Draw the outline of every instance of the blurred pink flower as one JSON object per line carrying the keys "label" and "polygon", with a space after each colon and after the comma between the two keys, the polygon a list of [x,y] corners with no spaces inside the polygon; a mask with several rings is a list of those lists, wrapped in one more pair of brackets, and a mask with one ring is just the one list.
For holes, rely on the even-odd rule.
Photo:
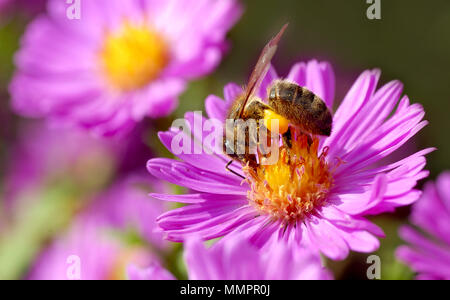
{"label": "blurred pink flower", "polygon": [[0,15],[3,13],[9,13],[13,11],[17,11],[24,12],[31,15],[34,15],[44,11],[46,2],[48,0],[0,0]]}
{"label": "blurred pink flower", "polygon": [[98,179],[103,175],[108,176],[107,171],[111,172],[118,166],[123,150],[118,141],[99,139],[91,136],[81,131],[58,128],[48,128],[40,121],[23,122],[18,132],[18,139],[11,148],[11,152],[6,169],[6,177],[4,182],[5,198],[9,206],[22,195],[44,187],[50,183],[59,180],[70,179],[74,181],[86,181],[92,174]]}
{"label": "blurred pink flower", "polygon": [[0,12],[4,11],[11,2],[11,0],[0,0]]}
{"label": "blurred pink flower", "polygon": [[79,19],[71,19],[67,16],[69,5],[59,0],[48,0],[48,15],[39,17],[30,24],[22,40],[21,47],[16,56],[17,71],[10,86],[13,108],[21,115],[33,117],[46,117],[54,123],[62,123],[89,129],[99,135],[110,135],[126,132],[145,117],[155,118],[168,115],[176,108],[178,97],[185,88],[187,81],[208,74],[219,64],[226,46],[225,35],[238,19],[242,11],[237,0],[172,0],[164,1],[142,0],[108,0],[84,1],[81,6]]}
{"label": "blurred pink flower", "polygon": [[[306,136],[297,136],[294,143],[299,154],[289,160],[279,159],[277,165],[258,167],[258,172],[251,172],[235,161],[231,166],[235,171],[246,177],[245,181],[225,169],[228,159],[221,149],[209,149],[201,154],[177,154],[171,148],[172,140],[182,132],[174,128],[169,131],[160,133],[160,139],[165,146],[177,155],[180,160],[159,158],[149,160],[147,167],[150,173],[159,178],[187,187],[197,193],[186,195],[152,195],[159,199],[189,204],[161,215],[157,222],[171,241],[181,241],[191,234],[198,234],[204,239],[213,239],[237,231],[257,245],[262,246],[272,237],[298,247],[306,246],[318,251],[333,259],[344,259],[351,250],[361,252],[374,252],[379,246],[378,236],[383,236],[383,231],[365,217],[391,211],[397,207],[411,204],[419,198],[420,192],[414,188],[417,181],[427,176],[425,155],[434,149],[425,149],[401,160],[381,166],[373,166],[398,149],[426,125],[423,108],[418,104],[410,104],[408,97],[401,97],[403,85],[397,81],[392,81],[377,89],[380,70],[370,70],[360,75],[334,114],[333,129],[330,137],[314,136],[310,145],[306,141]],[[331,110],[333,102],[335,83],[333,71],[328,63],[312,61],[295,64],[286,78],[308,88],[324,100]],[[243,92],[237,84],[228,84],[224,90],[225,101],[215,96],[209,96],[206,100],[205,107],[210,118],[225,120],[227,111],[234,99]],[[195,114],[188,112],[185,116],[196,141],[204,141],[214,129],[207,132],[197,132],[193,131]],[[265,100],[268,85],[279,77],[273,67],[263,81],[258,95]]]}
{"label": "blurred pink flower", "polygon": [[70,182],[76,184],[81,192],[83,188],[87,190],[93,187],[102,187],[101,183],[107,183],[115,172],[122,175],[138,171],[145,172],[145,163],[152,154],[151,150],[144,140],[146,132],[144,126],[139,126],[124,138],[103,139],[95,137],[84,131],[70,128],[50,128],[42,122],[36,121],[27,121],[22,123],[18,131],[18,137],[11,147],[3,184],[5,200],[8,208],[19,201],[22,195],[37,193],[41,189],[46,189],[63,182]]}
{"label": "blurred pink flower", "polygon": [[447,171],[440,175],[435,184],[430,182],[425,186],[424,193],[420,200],[414,205],[411,217],[411,222],[425,232],[429,236],[426,237],[409,226],[405,226],[400,229],[400,236],[411,245],[399,247],[396,254],[399,259],[407,264],[420,275],[416,278],[424,279],[450,280],[450,172]]}
{"label": "blurred pink flower", "polygon": [[134,264],[130,264],[127,268],[127,275],[128,279],[133,280],[174,280],[176,279],[168,270],[161,266],[161,263],[155,262],[146,268],[140,268]]}
{"label": "blurred pink flower", "polygon": [[[190,280],[323,280],[332,279],[331,273],[321,266],[320,257],[305,249],[293,251],[276,243],[271,243],[263,249],[257,248],[238,236],[234,236],[221,240],[207,250],[199,239],[188,239],[185,245],[184,256]],[[128,268],[128,277],[133,280],[159,280],[176,279],[158,263],[154,263],[151,267],[142,269],[130,264]]]}
{"label": "blurred pink flower", "polygon": [[[67,231],[59,236],[42,252],[33,265],[28,275],[28,279],[72,279],[68,273],[69,268],[73,262],[66,261],[71,257],[76,257],[79,261],[80,279],[98,280],[103,279],[126,279],[126,266],[131,263],[146,267],[160,260],[153,250],[157,249],[161,251],[167,250],[169,246],[162,238],[162,234],[155,231],[155,220],[158,214],[165,210],[164,204],[148,197],[148,190],[164,190],[162,186],[156,182],[152,182],[150,176],[140,176],[136,175],[119,182],[94,200],[91,206],[79,215]],[[122,236],[131,230],[144,239],[145,243],[131,243]]]}

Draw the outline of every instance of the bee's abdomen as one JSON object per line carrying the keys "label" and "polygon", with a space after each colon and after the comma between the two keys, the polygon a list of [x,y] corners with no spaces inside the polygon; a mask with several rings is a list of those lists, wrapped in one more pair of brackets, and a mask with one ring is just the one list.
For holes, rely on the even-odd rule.
{"label": "bee's abdomen", "polygon": [[331,134],[332,122],[332,118],[331,114],[323,100],[307,89],[296,84],[283,81],[276,81],[272,87],[269,94],[269,103],[277,113],[283,116],[292,122],[292,124],[300,127],[304,130],[313,134],[316,134],[329,136]]}

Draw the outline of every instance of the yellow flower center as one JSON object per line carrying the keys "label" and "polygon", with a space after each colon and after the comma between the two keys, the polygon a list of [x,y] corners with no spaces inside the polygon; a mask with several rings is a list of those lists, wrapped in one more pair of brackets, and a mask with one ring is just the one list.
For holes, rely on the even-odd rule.
{"label": "yellow flower center", "polygon": [[167,45],[161,36],[144,24],[140,25],[133,25],[128,22],[124,22],[123,26],[116,32],[107,34],[100,56],[104,72],[110,84],[116,89],[123,91],[128,91],[141,88],[146,85],[157,77],[167,64],[169,60],[169,55]]}
{"label": "yellow flower center", "polygon": [[[261,212],[271,214],[276,220],[281,220],[285,223],[294,222],[302,219],[312,213],[316,209],[324,204],[328,193],[332,185],[332,176],[325,158],[327,154],[326,147],[319,156],[318,152],[319,142],[318,137],[312,137],[298,132],[296,139],[293,131],[292,133],[292,147],[288,148],[285,144],[280,147],[280,155],[276,164],[270,165],[265,165],[259,164],[257,168],[244,167],[244,171],[251,186],[248,196],[250,203],[256,207]],[[260,157],[260,160],[265,158]]]}

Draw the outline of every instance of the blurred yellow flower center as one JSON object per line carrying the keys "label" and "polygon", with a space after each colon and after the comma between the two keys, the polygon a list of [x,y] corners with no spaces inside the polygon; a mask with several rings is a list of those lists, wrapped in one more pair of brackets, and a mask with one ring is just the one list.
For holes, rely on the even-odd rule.
{"label": "blurred yellow flower center", "polygon": [[126,271],[129,264],[134,264],[140,267],[144,267],[149,264],[149,260],[146,256],[146,253],[144,249],[131,247],[133,248],[128,249],[124,249],[118,253],[115,261],[112,265],[106,279],[109,280],[123,280],[127,279],[127,275]]}
{"label": "blurred yellow flower center", "polygon": [[300,220],[309,214],[313,213],[315,209],[323,205],[326,199],[328,192],[332,185],[332,176],[325,158],[327,154],[326,148],[319,156],[318,152],[319,142],[318,138],[299,133],[297,137],[292,139],[292,147],[289,149],[286,145],[280,146],[280,155],[276,164],[270,165],[260,165],[255,169],[248,167],[243,167],[251,186],[248,196],[251,204],[255,206],[258,210],[271,215],[276,219],[281,220],[286,223]]}
{"label": "blurred yellow flower center", "polygon": [[109,82],[113,87],[122,91],[128,91],[142,88],[156,78],[168,63],[169,59],[169,55],[167,45],[161,36],[144,24],[135,26],[125,21],[123,26],[116,32],[108,34],[105,40],[100,56],[105,74]]}

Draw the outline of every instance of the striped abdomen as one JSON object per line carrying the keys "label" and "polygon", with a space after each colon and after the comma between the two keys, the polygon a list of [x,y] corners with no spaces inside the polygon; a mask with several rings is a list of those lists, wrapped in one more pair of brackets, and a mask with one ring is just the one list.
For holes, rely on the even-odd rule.
{"label": "striped abdomen", "polygon": [[298,126],[304,131],[314,134],[329,136],[331,134],[332,124],[332,116],[323,100],[307,89],[296,84],[287,81],[279,80],[274,82],[274,83],[268,92],[269,96],[269,105],[274,111],[287,119],[294,125]]}

